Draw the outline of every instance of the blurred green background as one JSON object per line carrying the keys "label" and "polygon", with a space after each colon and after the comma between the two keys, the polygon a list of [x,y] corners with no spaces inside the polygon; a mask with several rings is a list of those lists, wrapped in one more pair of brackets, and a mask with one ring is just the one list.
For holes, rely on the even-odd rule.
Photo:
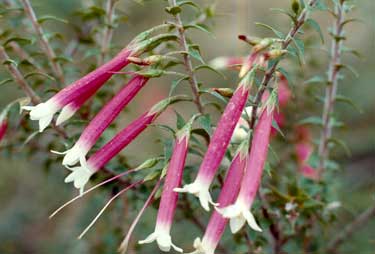
{"label": "blurred green background", "polygon": [[[52,220],[48,220],[48,215],[61,204],[76,194],[72,186],[62,183],[66,172],[62,166],[46,172],[42,168],[41,162],[36,159],[31,160],[14,154],[10,157],[4,151],[0,158],[0,253],[8,254],[19,253],[64,253],[68,254],[103,253],[114,253],[119,243],[122,232],[125,232],[139,207],[134,207],[130,204],[126,210],[129,215],[112,211],[117,207],[128,206],[122,201],[118,201],[110,207],[84,239],[77,241],[77,235],[86,226],[109,197],[110,193],[90,196],[70,207]],[[361,18],[363,22],[349,25],[347,31],[348,45],[359,50],[363,57],[359,60],[350,55],[346,56],[344,61],[353,64],[359,73],[359,79],[347,73],[340,85],[339,93],[350,97],[362,109],[362,113],[355,112],[352,107],[338,103],[337,108],[341,119],[347,126],[335,134],[346,141],[352,153],[349,157],[339,150],[334,152],[335,158],[342,167],[334,182],[334,189],[340,198],[341,205],[336,225],[338,231],[359,213],[375,202],[375,82],[375,1],[371,0],[356,1],[358,7],[352,15]],[[262,36],[270,36],[269,32],[254,25],[257,21],[274,25],[284,32],[289,26],[289,21],[283,16],[271,12],[269,8],[280,8],[288,6],[289,0],[217,0],[217,15],[213,24],[214,37],[198,31],[193,33],[192,37],[201,47],[203,57],[208,60],[218,56],[234,55],[239,56],[247,54],[248,47],[236,39],[238,34],[248,34]],[[118,13],[127,17],[127,21],[116,29],[114,37],[115,44],[124,45],[137,33],[164,21],[168,16],[163,11],[166,1],[158,0],[145,1],[143,6],[130,0],[120,0],[117,6]],[[50,14],[67,20],[73,25],[76,21],[75,11],[91,1],[60,0],[33,0],[32,3],[38,15]],[[341,253],[351,253],[370,254],[375,253],[375,219],[372,220],[347,241]],[[129,107],[134,116],[167,94],[171,78],[156,79],[138,95],[136,102]],[[303,66],[296,79],[295,90],[305,89],[302,80],[308,79],[315,73],[325,73],[327,64],[327,53],[317,48],[305,49],[318,64],[313,68]],[[153,154],[161,147],[156,143],[150,142],[151,136],[157,132],[153,130],[145,134],[126,151],[127,158],[134,162]],[[152,231],[156,211],[150,208],[135,231],[134,239],[142,239]],[[234,75],[228,73],[228,80],[223,80],[207,72],[199,76],[206,86],[231,87],[235,84]],[[198,231],[192,225],[186,231],[182,226],[175,233],[175,240],[188,250],[191,244]],[[13,83],[0,87],[0,103],[1,107],[22,95]],[[61,23],[48,22],[44,28],[49,31],[58,31],[69,36],[74,36],[74,30]],[[331,21],[325,13],[314,13],[326,35]],[[135,247],[128,253],[160,253],[153,243],[139,251]],[[160,121],[174,122],[170,115],[162,117]],[[329,48],[329,38],[326,36],[326,44],[320,47]],[[5,78],[5,73],[0,71],[1,80]],[[303,116],[308,116],[310,112],[303,112]],[[8,137],[10,143],[13,137]]]}

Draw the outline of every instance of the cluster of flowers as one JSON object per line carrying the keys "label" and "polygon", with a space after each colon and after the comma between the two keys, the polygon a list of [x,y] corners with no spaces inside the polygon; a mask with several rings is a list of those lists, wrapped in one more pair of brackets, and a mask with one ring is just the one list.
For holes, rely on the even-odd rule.
{"label": "cluster of flowers", "polygon": [[[262,99],[262,105],[257,113],[258,120],[252,135],[252,141],[249,145],[250,133],[242,141],[230,165],[222,188],[216,203],[212,199],[209,191],[216,174],[223,159],[245,108],[259,66],[264,65],[267,60],[280,56],[285,53],[277,49],[265,50],[274,42],[268,38],[254,43],[253,51],[243,64],[240,70],[240,82],[230,99],[223,113],[211,138],[209,145],[194,181],[181,187],[182,177],[188,150],[190,133],[194,117],[177,133],[172,155],[167,169],[154,232],[139,244],[156,241],[160,249],[167,252],[172,248],[179,252],[184,251],[172,243],[170,232],[177,204],[179,192],[188,192],[198,197],[201,205],[206,211],[210,211],[210,205],[215,206],[214,210],[202,239],[198,238],[194,241],[195,254],[213,254],[228,222],[233,233],[238,232],[243,226],[247,222],[251,228],[257,231],[262,231],[250,210],[252,206],[260,184],[263,170],[267,156],[271,133],[275,106],[274,93],[279,92],[277,88],[273,89],[271,95],[267,89]],[[65,182],[72,182],[81,192],[91,176],[102,168],[115,156],[139,135],[171,102],[174,98],[168,98],[160,102],[140,116],[117,134],[108,142],[86,160],[86,156],[104,131],[123,109],[146,84],[149,78],[141,75],[135,74],[127,84],[107,103],[85,128],[75,145],[64,153],[63,164],[72,172],[66,177]],[[130,44],[111,60],[59,92],[47,101],[35,106],[24,107],[25,110],[30,110],[30,119],[39,121],[39,130],[43,131],[51,122],[55,113],[61,110],[55,124],[59,125],[68,119],[114,74],[130,63],[130,59],[138,56],[149,46],[166,36],[162,35],[148,38],[151,31],[147,31],[134,39]]]}

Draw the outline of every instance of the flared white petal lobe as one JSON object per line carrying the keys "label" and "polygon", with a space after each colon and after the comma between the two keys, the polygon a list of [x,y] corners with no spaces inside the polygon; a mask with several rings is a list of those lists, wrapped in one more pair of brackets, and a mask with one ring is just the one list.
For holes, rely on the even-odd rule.
{"label": "flared white petal lobe", "polygon": [[198,197],[200,201],[201,206],[207,211],[209,211],[210,210],[209,205],[210,204],[217,206],[217,204],[213,202],[207,186],[206,186],[198,181],[193,182],[193,183],[186,185],[182,188],[175,188],[174,191],[179,192],[185,192],[190,193]]}
{"label": "flared white petal lobe", "polygon": [[247,222],[250,227],[254,230],[260,232],[262,232],[262,230],[258,224],[257,223],[253,214],[248,210],[244,210],[243,213],[243,215]]}
{"label": "flared white petal lobe", "polygon": [[33,106],[25,106],[21,108],[24,110],[30,111],[29,115],[31,120],[38,120],[39,122],[39,131],[42,132],[51,122],[53,118],[53,116],[60,108],[58,104],[52,101],[46,101],[48,102],[37,104],[39,105]]}
{"label": "flared white petal lobe", "polygon": [[257,223],[254,216],[253,215],[246,206],[240,202],[236,202],[235,204],[224,208],[219,209],[218,207],[217,211],[225,218],[230,219],[230,228],[232,233],[237,233],[244,225],[247,221],[248,224],[253,230],[261,232],[262,230]]}
{"label": "flared white petal lobe", "polygon": [[151,234],[144,240],[139,241],[138,243],[141,244],[146,244],[156,241],[160,250],[164,252],[169,252],[171,249],[172,248],[176,251],[182,253],[183,253],[183,250],[172,243],[172,240],[170,234],[167,232],[155,230],[155,232]]}
{"label": "flared white petal lobe", "polygon": [[88,150],[83,147],[78,141],[73,147],[65,152],[65,156],[64,156],[62,164],[67,166],[71,166],[75,164],[80,161],[84,160]]}
{"label": "flared white petal lobe", "polygon": [[63,108],[56,120],[56,125],[59,125],[71,118],[76,112],[78,109],[73,107],[71,104],[66,105],[68,106],[63,107]]}
{"label": "flared white petal lobe", "polygon": [[214,254],[215,248],[205,243],[204,243],[199,237],[194,240],[194,244],[193,245],[195,249],[196,250],[190,253],[191,254]]}
{"label": "flared white petal lobe", "polygon": [[80,167],[76,167],[71,169],[72,171],[65,179],[65,183],[73,182],[75,188],[79,189],[81,194],[83,191],[84,187],[94,173],[94,171],[87,167],[81,166]]}

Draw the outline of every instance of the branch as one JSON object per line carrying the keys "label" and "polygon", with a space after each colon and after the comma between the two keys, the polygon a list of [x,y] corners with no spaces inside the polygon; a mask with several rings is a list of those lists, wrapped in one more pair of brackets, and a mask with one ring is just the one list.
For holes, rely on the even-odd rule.
{"label": "branch", "polygon": [[21,0],[24,10],[34,29],[38,38],[38,41],[42,50],[43,50],[47,57],[51,65],[51,67],[58,80],[59,80],[61,84],[65,84],[65,80],[61,66],[57,61],[56,63],[56,55],[45,36],[43,29],[39,23],[36,16],[34,11],[29,1],[30,0]]}
{"label": "branch", "polygon": [[15,81],[23,91],[30,99],[33,104],[39,104],[41,101],[37,94],[34,91],[29,85],[21,73],[9,57],[5,50],[1,45],[0,48],[0,59],[2,63],[2,64],[6,65],[6,67],[9,72],[14,79]]}
{"label": "branch", "polygon": [[327,85],[325,91],[325,97],[322,120],[323,120],[323,129],[322,129],[318,152],[319,158],[319,168],[320,173],[324,170],[325,166],[325,161],[329,156],[328,141],[332,134],[331,116],[333,112],[334,108],[334,104],[336,96],[338,84],[338,76],[340,68],[341,61],[343,33],[344,12],[343,7],[344,1],[338,1],[335,7],[335,17],[334,28],[331,53]]}
{"label": "branch", "polygon": [[115,15],[114,13],[115,9],[114,7],[117,0],[108,0],[106,3],[106,13],[105,28],[103,34],[103,38],[101,42],[101,53],[99,57],[98,64],[99,66],[103,64],[108,53],[110,49],[110,43],[112,39],[113,33],[113,23]]}
{"label": "branch", "polygon": [[[256,119],[256,115],[257,109],[261,101],[261,99],[267,87],[275,72],[280,61],[281,60],[277,60],[266,72],[264,76],[259,90],[257,94],[256,95],[254,105],[252,109],[252,116],[250,122],[250,129],[253,129],[255,124]],[[310,0],[307,5],[309,5],[303,9],[294,25],[290,30],[285,38],[282,43],[282,50],[285,50],[289,46],[293,39],[296,35],[307,19],[308,9],[314,6],[317,2],[317,0]]]}
{"label": "branch", "polygon": [[355,230],[359,228],[367,222],[373,217],[375,217],[375,204],[362,213],[353,221],[342,230],[341,234],[340,234],[330,242],[329,242],[327,250],[328,253],[336,253],[340,245],[355,232]]}
{"label": "branch", "polygon": [[[203,114],[204,111],[199,92],[199,89],[197,79],[195,74],[193,70],[193,66],[191,60],[191,58],[189,54],[185,53],[183,56],[184,61],[184,65],[189,77],[189,81],[192,91],[194,98],[194,103],[195,103],[197,107],[199,112]],[[180,14],[176,14],[175,17],[176,26],[178,31],[179,37],[179,41],[183,51],[188,52],[189,50],[188,45],[185,34],[185,29],[184,29]],[[173,7],[177,6],[176,0],[169,0],[169,3],[171,7]]]}

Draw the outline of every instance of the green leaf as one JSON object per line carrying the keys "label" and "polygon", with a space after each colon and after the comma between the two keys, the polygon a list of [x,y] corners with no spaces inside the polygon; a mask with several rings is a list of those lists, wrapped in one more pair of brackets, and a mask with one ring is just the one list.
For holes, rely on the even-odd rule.
{"label": "green leaf", "polygon": [[5,46],[9,44],[11,42],[16,42],[21,45],[24,45],[33,44],[33,40],[27,38],[19,37],[14,37],[7,39],[3,44],[3,46]]}
{"label": "green leaf", "polygon": [[305,63],[304,57],[305,53],[305,49],[303,40],[302,40],[295,38],[292,37],[292,40],[295,45],[297,49],[297,54],[301,65]]}
{"label": "green leaf", "polygon": [[210,30],[209,31],[207,27],[202,24],[189,24],[185,26],[184,27],[185,31],[186,30],[190,28],[194,28],[198,30],[202,31],[209,34],[215,38],[215,36]]}
{"label": "green leaf", "polygon": [[53,81],[55,81],[55,78],[45,73],[39,72],[29,72],[31,73],[27,73],[24,77],[26,79],[30,78],[28,77],[38,76],[42,76]]}
{"label": "green leaf", "polygon": [[325,78],[321,76],[317,75],[315,76],[314,76],[311,78],[305,81],[304,80],[304,84],[308,84],[307,85],[309,84],[318,83],[325,83],[327,82],[326,78]]}
{"label": "green leaf", "polygon": [[284,68],[280,67],[277,70],[284,75],[287,80],[289,85],[292,86],[293,86],[294,82],[292,78],[289,74],[289,72],[287,72]]}
{"label": "green leaf", "polygon": [[260,26],[270,30],[279,38],[282,39],[285,37],[283,33],[275,29],[271,26],[263,23],[258,22],[254,23],[258,26]]}
{"label": "green leaf", "polygon": [[176,121],[176,125],[177,129],[180,129],[185,126],[186,122],[182,116],[176,111],[175,112],[177,118]]}
{"label": "green leaf", "polygon": [[183,7],[185,5],[191,6],[192,7],[198,10],[199,11],[201,10],[200,6],[195,3],[192,1],[180,1],[182,2],[178,2],[178,6]]}
{"label": "green leaf", "polygon": [[202,63],[205,64],[205,63],[202,57],[201,56],[199,48],[199,46],[193,45],[189,45],[188,48],[188,54]]}
{"label": "green leaf", "polygon": [[359,76],[359,74],[355,68],[350,65],[342,64],[338,66],[341,70],[343,68],[349,70],[355,77],[356,78],[360,77]]}
{"label": "green leaf", "polygon": [[343,148],[343,149],[349,158],[351,156],[351,152],[349,148],[344,141],[340,140],[336,138],[330,138],[326,141],[329,143],[334,143],[334,144],[339,146]]}
{"label": "green leaf", "polygon": [[295,15],[286,10],[279,8],[271,8],[270,10],[274,12],[275,12],[287,15],[295,24],[297,21]]}
{"label": "green leaf", "polygon": [[168,139],[164,141],[164,157],[166,162],[169,161],[170,158],[172,154],[173,148],[173,141],[172,139]]}
{"label": "green leaf", "polygon": [[182,10],[181,7],[177,6],[173,6],[171,7],[167,7],[166,6],[165,11],[168,13],[175,16],[175,15],[179,14]]}
{"label": "green leaf", "polygon": [[212,134],[212,128],[211,119],[209,114],[204,114],[206,115],[200,116],[198,120],[200,124],[207,133],[211,136]]}
{"label": "green leaf", "polygon": [[320,26],[315,20],[311,19],[307,19],[306,22],[309,25],[316,31],[317,31],[319,35],[322,42],[323,44],[324,42],[324,36]]}
{"label": "green leaf", "polygon": [[201,90],[198,92],[203,93],[207,93],[211,95],[212,95],[225,103],[227,103],[227,101],[224,96],[221,95],[217,92],[210,89],[204,89],[206,90]]}
{"label": "green leaf", "polygon": [[37,20],[39,24],[43,24],[44,22],[52,20],[55,21],[61,22],[67,24],[68,22],[68,21],[61,18],[59,18],[54,16],[48,15],[44,15],[46,16],[43,16],[39,18],[37,19],[39,20]]}
{"label": "green leaf", "polygon": [[10,79],[5,79],[1,81],[0,82],[0,86],[4,85],[13,81],[13,79],[9,78]]}
{"label": "green leaf", "polygon": [[170,86],[169,97],[173,94],[174,91],[177,87],[182,81],[190,79],[189,78],[189,76],[184,76],[177,80],[173,80],[172,83],[171,88]]}
{"label": "green leaf", "polygon": [[323,122],[321,118],[316,116],[310,116],[312,117],[308,117],[298,122],[299,125],[309,124],[323,126]]}
{"label": "green leaf", "polygon": [[348,97],[341,95],[336,95],[335,100],[336,102],[340,102],[348,104],[351,106],[360,113],[363,113],[362,109],[356,104]]}
{"label": "green leaf", "polygon": [[284,134],[280,128],[280,127],[277,122],[273,119],[272,122],[272,126],[285,140],[285,136]]}
{"label": "green leaf", "polygon": [[212,71],[220,76],[225,79],[226,79],[225,75],[221,72],[215,69],[212,66],[205,64],[201,65],[200,65],[194,68],[194,72],[201,69],[207,69],[211,71]]}

